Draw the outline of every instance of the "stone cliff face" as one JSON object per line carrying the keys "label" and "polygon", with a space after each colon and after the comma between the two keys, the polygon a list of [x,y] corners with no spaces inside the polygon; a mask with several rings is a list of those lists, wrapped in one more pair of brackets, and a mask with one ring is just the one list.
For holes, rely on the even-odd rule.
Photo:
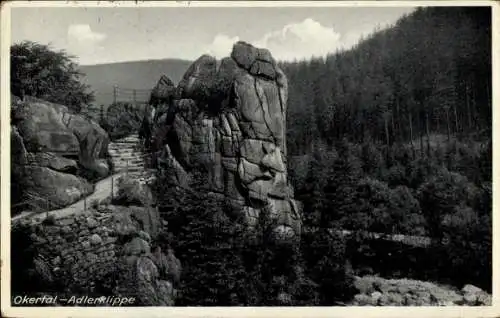
{"label": "stone cliff face", "polygon": [[38,202],[40,209],[54,208],[70,204],[93,191],[89,179],[103,178],[109,174],[109,167],[104,158],[106,154],[109,141],[108,135],[98,124],[79,115],[70,113],[67,107],[28,97],[25,101],[13,100],[11,115],[11,133],[12,165],[11,169],[14,198],[12,204],[32,198],[32,195],[49,199],[52,205],[48,207],[44,202]]}
{"label": "stone cliff face", "polygon": [[234,45],[231,55],[219,62],[206,54],[192,64],[174,92],[171,81],[162,79],[155,90],[164,94],[159,98],[155,95],[156,107],[150,114],[154,129],[152,134],[157,146],[162,152],[158,165],[170,178],[169,182],[186,187],[194,170],[204,169],[208,174],[208,183],[211,191],[221,194],[233,207],[237,214],[244,216],[250,226],[255,225],[260,215],[265,212],[278,222],[276,230],[280,237],[288,239],[300,233],[301,227],[300,211],[287,177],[286,160],[286,122],[287,80],[268,50],[256,48],[244,42],[239,42]]}

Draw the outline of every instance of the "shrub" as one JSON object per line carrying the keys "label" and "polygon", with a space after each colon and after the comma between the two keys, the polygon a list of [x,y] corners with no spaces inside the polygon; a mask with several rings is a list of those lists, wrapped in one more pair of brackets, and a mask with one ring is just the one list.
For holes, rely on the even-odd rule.
{"label": "shrub", "polygon": [[108,132],[111,140],[114,140],[128,136],[132,132],[139,132],[143,121],[146,109],[143,105],[139,106],[133,106],[132,104],[125,102],[117,102],[108,106],[106,114],[99,124]]}
{"label": "shrub", "polygon": [[303,235],[303,240],[302,244],[304,247],[302,251],[307,268],[306,272],[318,286],[319,298],[319,305],[333,305],[351,299],[355,293],[355,289],[353,283],[353,277],[346,259],[346,240],[340,235],[327,229],[319,229],[321,230],[309,232]]}
{"label": "shrub", "polygon": [[101,202],[97,199],[95,199],[91,201],[90,206],[91,208],[96,209],[97,209],[100,203]]}
{"label": "shrub", "polygon": [[118,179],[118,192],[117,197],[113,199],[113,204],[129,205],[150,206],[153,202],[152,194],[149,189],[145,186],[140,184],[134,177],[128,176],[123,176]]}
{"label": "shrub", "polygon": [[54,51],[49,46],[29,41],[24,41],[11,46],[11,92],[15,95],[24,98],[24,96],[31,96],[59,104],[65,105],[74,111],[80,112],[84,106],[90,104],[94,99],[93,93],[88,91],[90,87],[80,82],[80,79],[83,74],[78,69],[78,65],[72,61],[73,56],[68,55],[65,51]]}

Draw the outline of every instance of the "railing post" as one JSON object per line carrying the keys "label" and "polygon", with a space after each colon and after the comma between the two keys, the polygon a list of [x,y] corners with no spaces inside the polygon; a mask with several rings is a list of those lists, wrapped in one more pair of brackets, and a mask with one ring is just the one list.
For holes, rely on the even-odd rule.
{"label": "railing post", "polygon": [[87,204],[86,203],[87,197],[84,197],[84,211],[88,210],[87,209]]}
{"label": "railing post", "polygon": [[117,100],[117,87],[115,84],[113,87],[113,104],[116,104]]}
{"label": "railing post", "polygon": [[112,201],[114,197],[114,178],[115,177],[111,176],[111,197]]}

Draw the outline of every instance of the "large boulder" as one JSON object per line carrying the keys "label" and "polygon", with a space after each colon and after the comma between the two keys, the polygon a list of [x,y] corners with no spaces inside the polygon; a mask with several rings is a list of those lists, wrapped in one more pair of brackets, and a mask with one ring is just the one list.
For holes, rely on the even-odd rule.
{"label": "large boulder", "polygon": [[74,115],[70,114],[67,107],[39,100],[32,101],[26,101],[14,109],[11,115],[13,122],[22,138],[27,151],[32,152],[44,151],[76,156],[79,154],[79,143],[77,137],[68,126]]}
{"label": "large boulder", "polygon": [[[23,190],[27,195],[33,195],[33,199],[39,204],[43,205],[45,200],[49,210],[63,207],[69,205],[92,192],[93,188],[91,184],[84,179],[72,174],[59,172],[47,167],[33,166],[24,166],[25,177],[22,181],[23,186]],[[28,196],[29,200],[32,197]]]}
{"label": "large boulder", "polygon": [[93,188],[90,182],[109,175],[109,168],[104,158],[107,153],[108,135],[97,123],[78,114],[71,113],[67,107],[32,98],[27,98],[23,101],[17,101],[11,112],[12,123],[11,128],[11,175],[13,187],[13,204],[28,201],[34,204],[29,208],[44,210],[68,205],[91,193]]}
{"label": "large boulder", "polygon": [[188,69],[184,75],[178,86],[178,95],[182,98],[189,98],[199,100],[201,101],[209,96],[211,87],[213,83],[216,73],[217,63],[214,57],[207,55],[203,55],[194,62]]}
{"label": "large boulder", "polygon": [[160,143],[163,152],[159,160],[159,169],[164,170],[170,182],[186,188],[194,171],[204,170],[208,176],[207,183],[211,191],[222,194],[232,205],[235,213],[244,216],[250,226],[255,224],[261,213],[269,214],[278,224],[275,230],[277,239],[288,241],[299,234],[301,230],[301,220],[299,208],[293,197],[293,190],[289,183],[286,167],[286,121],[287,81],[285,75],[279,68],[268,50],[256,48],[244,42],[238,42],[234,46],[230,57],[223,58],[219,63],[212,57],[205,55],[196,60],[186,72],[178,87],[178,98],[166,105],[168,114],[153,134]]}
{"label": "large boulder", "polygon": [[176,89],[175,85],[171,79],[165,75],[162,75],[157,84],[153,89],[150,97],[149,104],[155,106],[159,105],[163,103],[168,103],[175,97]]}
{"label": "large boulder", "polygon": [[240,41],[235,44],[231,53],[232,58],[239,66],[255,76],[262,77],[272,80],[276,80],[279,75],[276,67],[276,63],[269,50],[266,49],[256,48],[247,43]]}

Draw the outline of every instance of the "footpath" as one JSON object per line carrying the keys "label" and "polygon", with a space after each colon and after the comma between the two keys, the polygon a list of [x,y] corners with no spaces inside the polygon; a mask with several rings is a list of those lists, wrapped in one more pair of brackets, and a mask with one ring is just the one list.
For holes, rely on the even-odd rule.
{"label": "footpath", "polygon": [[[94,200],[101,201],[111,197],[111,190],[113,187],[113,196],[116,196],[118,192],[117,180],[126,173],[121,172],[110,176],[98,182],[95,186],[95,191],[86,197],[64,208],[45,212],[32,212],[22,213],[11,218],[12,222],[29,217],[33,217],[41,221],[48,216],[53,216],[57,219],[84,212],[86,207],[88,208]],[[112,182],[114,183],[112,188]]]}
{"label": "footpath", "polygon": [[151,181],[154,177],[154,170],[150,169],[146,169],[145,158],[141,150],[139,138],[137,134],[133,134],[110,143],[108,149],[115,173],[96,183],[94,192],[74,203],[66,207],[46,212],[24,212],[11,218],[11,223],[27,218],[33,218],[37,221],[41,221],[47,217],[52,216],[58,219],[82,213],[89,208],[92,202],[97,201],[99,202],[118,194],[118,185],[117,181],[121,176],[128,175],[133,175],[139,182],[144,183]]}

